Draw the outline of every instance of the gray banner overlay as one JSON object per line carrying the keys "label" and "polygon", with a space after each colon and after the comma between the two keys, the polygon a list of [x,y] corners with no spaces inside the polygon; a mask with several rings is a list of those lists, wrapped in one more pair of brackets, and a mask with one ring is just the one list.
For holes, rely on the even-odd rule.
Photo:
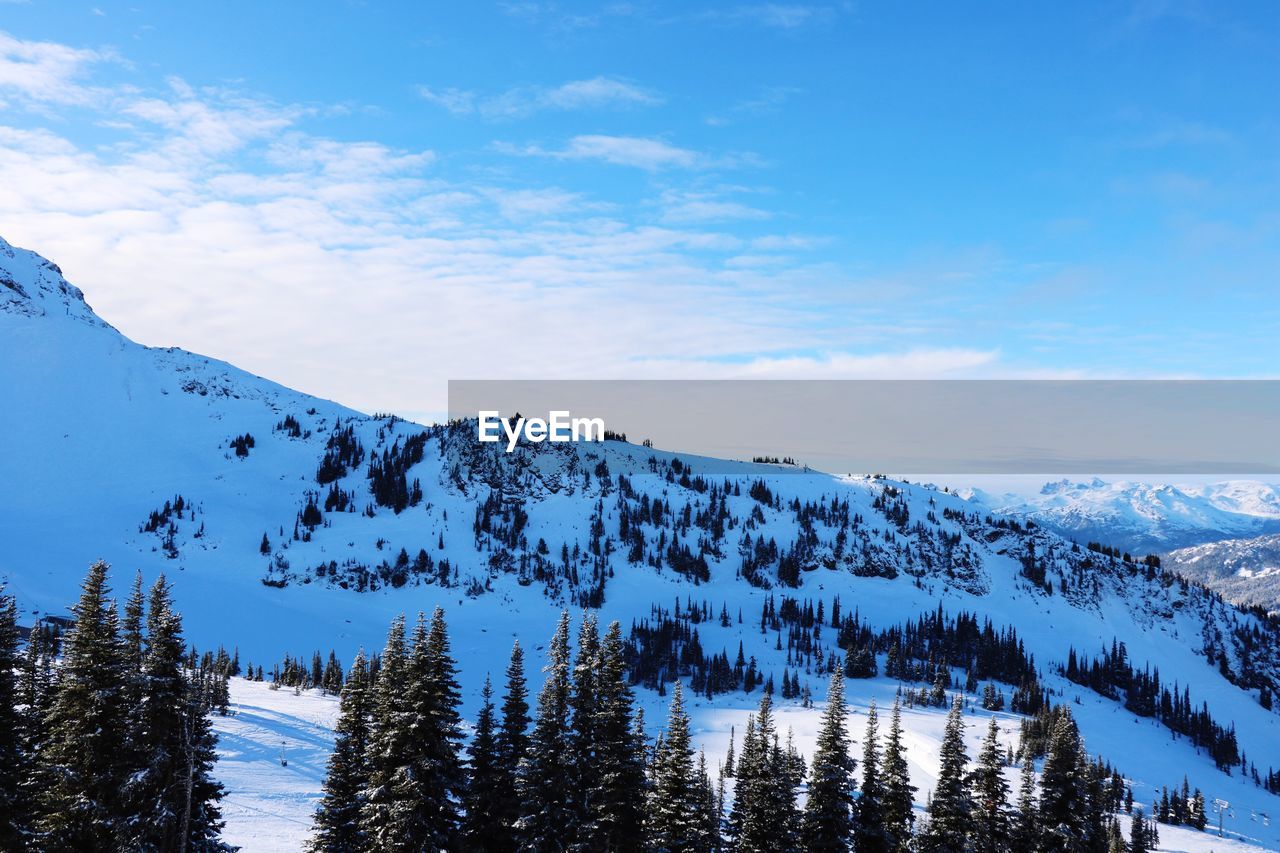
{"label": "gray banner overlay", "polygon": [[791,457],[801,464],[833,473],[942,474],[1131,474],[1265,475],[1280,472],[1280,380],[882,380],[454,380],[449,382],[449,418],[474,420],[481,411],[546,418],[553,411],[569,412],[572,417],[601,418],[611,432],[624,433],[633,444],[649,438],[657,448],[695,455],[749,461],[754,457]]}

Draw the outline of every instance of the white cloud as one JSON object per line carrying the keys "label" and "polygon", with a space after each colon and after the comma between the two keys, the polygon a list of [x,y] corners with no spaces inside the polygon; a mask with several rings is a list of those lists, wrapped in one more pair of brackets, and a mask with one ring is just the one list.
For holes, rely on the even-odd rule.
{"label": "white cloud", "polygon": [[593,78],[568,82],[554,87],[517,87],[495,96],[483,96],[475,92],[456,88],[438,89],[423,85],[417,88],[419,97],[456,115],[474,115],[493,120],[522,118],[548,110],[572,111],[589,109],[652,106],[662,103],[662,98],[649,90],[619,79],[598,76]]}
{"label": "white cloud", "polygon": [[19,40],[0,30],[0,91],[6,91],[36,102],[66,105],[86,105],[93,101],[95,92],[80,82],[90,65],[114,59],[109,52],[87,49],[78,49],[55,43]]}
{"label": "white cloud", "polygon": [[697,170],[704,169],[754,167],[762,165],[760,158],[750,153],[735,153],[723,155],[712,155],[676,146],[659,138],[594,134],[573,136],[563,148],[548,149],[538,145],[515,146],[508,143],[496,143],[494,148],[505,153],[523,156],[537,156],[563,160],[593,160],[652,171],[672,169]]}
{"label": "white cloud", "polygon": [[[791,259],[782,268],[766,262],[775,251],[801,256],[811,238],[790,234],[745,239],[706,222],[758,215],[736,206],[729,189],[678,192],[637,209],[620,209],[590,195],[545,185],[504,186],[441,176],[432,151],[402,150],[371,141],[339,141],[307,131],[317,108],[283,105],[172,81],[164,91],[141,93],[116,87],[85,101],[83,69],[97,57],[54,46],[21,44],[15,52],[43,57],[46,84],[27,85],[22,98],[86,106],[90,124],[112,120],[122,143],[102,148],[78,144],[65,120],[44,128],[0,127],[0,217],[7,238],[58,261],[104,318],[142,343],[181,346],[230,361],[262,375],[369,410],[442,410],[445,381],[452,376],[580,377],[662,376],[666,369],[719,376],[728,360],[759,352],[827,351],[835,354],[811,359],[749,358],[734,369],[751,376],[793,371],[815,375],[876,370],[963,371],[964,355],[840,356],[849,347],[903,349],[904,331],[878,315],[843,323],[832,318],[832,272],[816,263]],[[522,153],[622,164],[652,171],[701,169],[751,159],[715,158],[653,138],[579,135],[559,151]]]}

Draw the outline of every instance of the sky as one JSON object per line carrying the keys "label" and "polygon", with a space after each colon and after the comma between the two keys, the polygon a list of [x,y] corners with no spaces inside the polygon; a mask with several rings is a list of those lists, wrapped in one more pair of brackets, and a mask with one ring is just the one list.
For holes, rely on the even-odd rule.
{"label": "sky", "polygon": [[182,346],[356,408],[431,419],[443,409],[448,378],[1277,377],[1280,348],[1280,4],[1146,0],[1130,3],[504,3],[60,3],[0,0],[0,236],[55,260],[103,318],[140,343]]}

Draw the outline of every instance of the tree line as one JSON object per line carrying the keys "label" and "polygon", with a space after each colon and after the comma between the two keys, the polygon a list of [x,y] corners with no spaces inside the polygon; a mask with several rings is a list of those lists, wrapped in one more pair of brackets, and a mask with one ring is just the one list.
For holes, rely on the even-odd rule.
{"label": "tree line", "polygon": [[[726,760],[713,773],[693,746],[682,681],[675,680],[666,725],[651,742],[629,685],[621,627],[615,621],[601,638],[595,617],[584,615],[571,655],[569,614],[563,613],[549,647],[547,675],[531,713],[522,646],[513,645],[501,698],[486,678],[474,733],[464,746],[456,663],[451,654],[443,611],[438,608],[429,619],[421,614],[410,632],[402,616],[393,621],[376,667],[361,651],[348,673],[341,694],[336,740],[310,845],[317,851],[459,850],[474,851],[671,851],[675,853],[830,851],[885,853],[1080,851],[1143,853],[1152,847],[1156,824],[1134,809],[1131,834],[1126,840],[1116,814],[1133,801],[1116,773],[1089,757],[1069,708],[1056,709],[1037,778],[1035,755],[1024,751],[1016,800],[1003,770],[1015,761],[1011,746],[1002,746],[994,717],[974,761],[966,753],[964,703],[957,695],[951,705],[939,753],[940,771],[926,810],[917,814],[907,760],[899,701],[895,700],[885,734],[874,703],[868,712],[860,759],[853,756],[843,665],[832,668],[815,754],[808,763],[777,729],[771,691],[765,690],[736,755],[732,738]],[[1203,808],[1195,797],[1186,808]]]}
{"label": "tree line", "polygon": [[220,840],[222,787],[213,778],[216,738],[208,715],[216,708],[225,709],[228,669],[226,656],[198,658],[184,646],[180,614],[174,613],[170,586],[162,575],[144,595],[140,574],[120,612],[107,587],[108,565],[98,561],[88,571],[69,632],[62,638],[38,626],[31,633],[24,652],[20,651],[16,604],[12,596],[0,595],[0,850],[87,850],[218,851],[230,849]]}

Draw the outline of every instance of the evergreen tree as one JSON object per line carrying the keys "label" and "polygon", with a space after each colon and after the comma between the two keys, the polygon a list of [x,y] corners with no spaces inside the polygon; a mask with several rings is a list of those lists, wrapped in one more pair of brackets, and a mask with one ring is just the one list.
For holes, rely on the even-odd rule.
{"label": "evergreen tree", "polygon": [[1129,853],[1148,853],[1152,849],[1146,832],[1147,824],[1144,813],[1141,807],[1135,807],[1132,814],[1130,838]]}
{"label": "evergreen tree", "polygon": [[664,853],[688,853],[709,849],[705,837],[704,793],[695,770],[688,726],[689,721],[683,706],[682,682],[676,681],[667,727],[654,761],[654,777],[646,811],[645,826],[650,849]]}
{"label": "evergreen tree", "polygon": [[322,800],[315,816],[316,833],[312,843],[312,849],[326,853],[353,853],[364,849],[366,840],[361,828],[360,817],[364,801],[364,792],[369,782],[368,752],[373,694],[365,652],[360,649],[342,689],[336,726],[334,750],[329,759]]}
{"label": "evergreen tree", "polygon": [[457,848],[460,819],[459,808],[466,781],[466,777],[460,754],[462,738],[458,708],[461,702],[456,665],[451,655],[443,609],[436,606],[424,638],[421,629],[421,613],[410,663],[410,728],[413,733],[417,752],[413,759],[414,776],[412,789],[416,795],[418,817],[422,824],[421,849],[439,850]]}
{"label": "evergreen tree", "polygon": [[496,806],[495,823],[490,829],[489,841],[493,850],[512,851],[516,849],[515,827],[520,815],[520,800],[517,792],[520,765],[527,755],[529,742],[528,729],[530,723],[527,684],[524,672],[523,651],[517,640],[513,646],[506,672],[507,683],[501,711],[501,722],[495,737],[495,754],[493,771],[500,790],[507,794]]}
{"label": "evergreen tree", "polygon": [[915,787],[911,785],[902,734],[900,699],[895,697],[884,754],[883,781],[883,819],[886,832],[890,839],[890,849],[896,853],[905,853],[910,848],[914,818],[914,808],[913,803]]}
{"label": "evergreen tree", "polygon": [[569,849],[588,853],[593,849],[587,841],[587,829],[593,812],[596,789],[595,767],[597,746],[598,707],[597,702],[600,642],[596,617],[586,612],[581,622],[572,674],[570,701],[571,726],[569,740],[572,755],[570,765],[573,775],[563,780],[571,789],[573,815],[571,827],[566,827],[565,841]]}
{"label": "evergreen tree", "polygon": [[[181,635],[180,617],[173,612],[170,588],[162,574],[150,590],[146,623],[146,637],[141,673],[142,696],[130,715],[130,748],[126,756],[132,762],[122,792],[130,820],[120,830],[122,846],[140,849],[171,849],[176,847],[182,821],[187,811],[186,797],[188,686],[183,667],[186,648]],[[141,615],[141,607],[131,605],[135,616]]]}
{"label": "evergreen tree", "polygon": [[567,611],[562,613],[558,626],[550,644],[546,680],[539,694],[535,721],[526,761],[521,764],[518,788],[522,805],[518,827],[521,849],[537,853],[554,853],[564,849],[565,833],[575,833],[572,791],[564,782],[572,777],[572,755],[568,736],[570,717],[570,690],[569,617]]}
{"label": "evergreen tree", "polygon": [[718,788],[713,785],[707,767],[705,752],[700,752],[697,775],[699,788],[701,792],[701,827],[699,833],[699,853],[714,853],[721,849],[721,824],[723,808],[723,787]]}
{"label": "evergreen tree", "polygon": [[587,823],[581,828],[580,839],[587,850],[633,851],[640,849],[646,797],[645,767],[641,755],[644,749],[643,732],[638,743],[633,721],[633,695],[627,683],[623,641],[620,624],[615,621],[609,627],[600,647],[596,669],[596,688],[595,761],[591,773],[595,783]]}
{"label": "evergreen tree", "polygon": [[512,790],[502,788],[502,780],[497,771],[497,741],[495,715],[490,679],[486,678],[482,692],[482,706],[478,716],[473,737],[468,749],[470,777],[465,799],[463,838],[465,849],[479,853],[506,850],[509,842],[500,817],[506,799],[512,795]]}
{"label": "evergreen tree", "polygon": [[1088,849],[1089,835],[1087,821],[1089,805],[1081,769],[1083,751],[1078,731],[1068,709],[1063,705],[1062,713],[1058,716],[1053,729],[1041,777],[1041,791],[1039,813],[1042,832],[1039,848],[1047,853],[1051,851],[1080,851]]}
{"label": "evergreen tree", "polygon": [[888,832],[885,824],[884,801],[885,791],[880,769],[881,763],[878,736],[878,713],[874,699],[869,708],[864,737],[863,765],[863,777],[857,805],[857,815],[856,845],[859,853],[888,853],[893,848],[894,838]]}
{"label": "evergreen tree", "polygon": [[373,698],[372,721],[368,750],[369,782],[361,812],[361,828],[371,850],[391,850],[412,849],[411,834],[414,805],[400,798],[399,789],[410,772],[405,760],[413,751],[412,734],[408,727],[409,705],[406,687],[408,680],[404,616],[398,616],[392,622],[381,658]]}
{"label": "evergreen tree", "polygon": [[185,760],[180,766],[178,787],[182,793],[180,800],[179,839],[178,848],[197,853],[224,853],[232,849],[220,840],[220,834],[225,824],[219,804],[224,792],[212,773],[217,759],[216,751],[217,739],[206,705],[199,699],[198,691],[188,684],[186,711],[183,721],[182,755]]}
{"label": "evergreen tree", "polygon": [[802,841],[807,851],[849,851],[853,837],[854,821],[853,773],[856,763],[850,752],[850,744],[846,727],[847,707],[845,702],[843,667],[837,665],[832,671],[827,696],[827,705],[823,715],[812,766],[812,774],[802,821]]}
{"label": "evergreen tree", "polygon": [[730,828],[739,853],[766,853],[791,850],[797,846],[798,815],[796,811],[794,767],[778,744],[772,718],[772,697],[766,691],[762,698],[757,715],[749,720],[739,760],[734,802],[730,817]]}
{"label": "evergreen tree", "polygon": [[41,785],[37,831],[40,849],[75,850],[105,850],[114,847],[121,812],[120,793],[123,776],[120,752],[125,726],[123,697],[126,669],[115,608],[108,598],[107,565],[100,561],[94,564],[82,585],[82,595],[73,610],[77,621],[66,640],[56,690],[45,724],[47,738],[40,755]]}
{"label": "evergreen tree", "polygon": [[974,816],[972,832],[972,849],[981,853],[1004,853],[1012,850],[1008,809],[1008,786],[1003,774],[1001,752],[998,740],[998,727],[996,721],[992,716],[978,755],[977,764],[971,776]]}
{"label": "evergreen tree", "polygon": [[963,853],[967,850],[972,826],[972,801],[965,783],[967,758],[963,740],[962,700],[958,694],[954,699],[948,716],[940,749],[940,770],[928,810],[929,820],[920,837],[920,849],[929,853]]}
{"label": "evergreen tree", "polygon": [[1016,811],[1011,829],[1011,838],[1014,850],[1023,851],[1035,850],[1039,846],[1040,834],[1040,827],[1036,793],[1036,781],[1033,758],[1028,747],[1024,745],[1019,781],[1019,791]]}
{"label": "evergreen tree", "polygon": [[30,830],[24,782],[24,768],[28,765],[24,753],[23,735],[24,721],[18,707],[20,697],[17,676],[20,667],[16,602],[13,597],[0,593],[0,850],[20,850],[25,844],[25,839]]}

